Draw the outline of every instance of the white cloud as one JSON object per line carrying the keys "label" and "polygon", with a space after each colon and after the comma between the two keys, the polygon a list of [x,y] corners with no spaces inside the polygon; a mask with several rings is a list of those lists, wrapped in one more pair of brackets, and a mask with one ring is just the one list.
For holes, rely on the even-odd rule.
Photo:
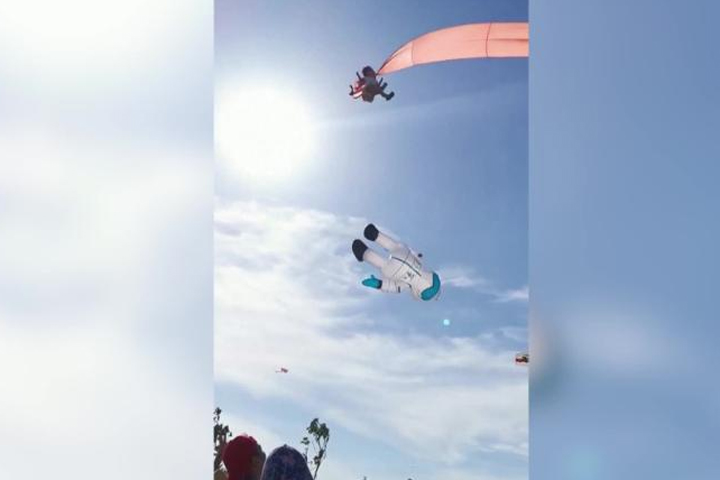
{"label": "white cloud", "polygon": [[458,266],[442,268],[439,273],[440,273],[443,279],[443,284],[459,288],[470,288],[477,289],[481,291],[489,291],[491,287],[491,282],[488,280],[478,275],[471,269]]}
{"label": "white cloud", "polygon": [[[0,376],[3,380],[3,393],[0,397],[0,437],[5,459],[0,467],[4,478],[21,478],[29,473],[42,477],[94,479],[100,470],[107,479],[137,478],[141,479],[182,477],[190,471],[202,472],[202,464],[195,463],[204,444],[202,438],[187,438],[188,432],[209,431],[206,425],[195,422],[198,410],[206,409],[204,393],[196,394],[174,368],[178,365],[169,365],[150,353],[139,351],[133,338],[120,336],[117,330],[104,327],[42,331],[28,329],[24,326],[11,327],[6,318],[0,317]],[[188,451],[187,464],[177,463],[177,452]]]}
{"label": "white cloud", "polygon": [[504,327],[499,329],[499,331],[502,336],[515,342],[519,342],[528,343],[528,327]]}
{"label": "white cloud", "polygon": [[[52,131],[20,129],[0,133],[0,186],[0,327],[0,375],[3,393],[0,397],[0,440],[4,453],[0,478],[43,477],[89,479],[101,472],[104,478],[162,479],[206,472],[207,440],[195,433],[209,430],[208,419],[212,402],[206,379],[210,372],[209,336],[187,340],[181,310],[197,311],[208,299],[199,294],[209,277],[177,275],[176,271],[197,273],[196,262],[207,264],[210,256],[178,239],[195,231],[198,226],[186,217],[199,215],[202,184],[211,186],[211,175],[202,175],[200,158],[187,158],[178,153],[125,145],[122,152],[76,142]],[[193,318],[194,325],[210,326],[208,316]],[[183,452],[186,463],[177,463],[177,452]]]}
{"label": "white cloud", "polygon": [[529,301],[529,288],[530,287],[526,286],[518,289],[513,289],[497,292],[497,301],[503,303],[516,301],[525,302]]}
{"label": "white cloud", "polygon": [[[127,147],[125,151],[109,151],[101,145],[78,145],[49,130],[29,131],[21,129],[0,134],[1,153],[8,161],[0,163],[0,201],[5,206],[0,211],[0,294],[9,295],[4,307],[15,306],[25,315],[49,316],[58,324],[59,317],[72,323],[78,316],[78,309],[84,310],[107,301],[118,301],[113,312],[127,311],[148,300],[149,271],[160,272],[162,262],[163,274],[174,267],[169,258],[179,253],[181,243],[176,238],[177,230],[191,217],[210,207],[196,201],[204,195],[203,189],[211,186],[212,176],[201,171],[199,157],[147,148]],[[175,248],[169,248],[162,244],[172,237]],[[138,293],[119,298],[118,291]],[[163,201],[157,201],[160,192]]]}
{"label": "white cloud", "polygon": [[212,133],[205,127],[212,118],[212,4],[208,2],[100,2],[73,0],[66,2],[0,2],[0,219],[0,444],[2,448],[0,478],[136,479],[197,478],[209,474],[209,413],[212,407],[211,290]]}
{"label": "white cloud", "polygon": [[516,289],[503,289],[498,287],[491,281],[476,273],[473,268],[461,266],[449,266],[439,270],[440,275],[443,280],[443,284],[451,287],[475,290],[483,294],[493,297],[495,301],[502,303],[515,302],[527,302],[529,298],[529,288],[526,286]]}
{"label": "white cloud", "polygon": [[[48,85],[54,80],[67,89],[73,83],[77,84],[76,88],[95,89],[100,81],[113,82],[133,76],[152,70],[157,75],[162,75],[164,68],[158,68],[158,59],[164,59],[163,67],[167,68],[167,59],[194,47],[190,40],[204,39],[202,29],[197,27],[199,19],[206,20],[213,10],[199,2],[184,2],[182,6],[168,0],[161,0],[149,3],[138,0],[99,3],[89,0],[69,0],[61,6],[56,2],[0,2],[0,70],[6,70],[13,80],[18,79],[20,73],[37,75],[39,81],[32,83],[36,89],[38,83]],[[138,15],[139,8],[143,10],[143,15]],[[187,49],[178,48],[178,43]]]}
{"label": "white cloud", "polygon": [[[461,463],[475,452],[513,452],[521,458],[527,455],[527,374],[511,362],[515,352],[500,351],[496,343],[480,338],[437,338],[425,335],[400,336],[381,333],[371,327],[385,300],[413,302],[411,298],[382,297],[357,285],[365,271],[350,254],[350,243],[367,222],[358,218],[345,218],[322,212],[243,202],[216,206],[216,306],[215,353],[216,381],[237,384],[259,399],[270,398],[293,399],[300,407],[311,408],[327,421],[374,440],[384,442],[413,456],[438,458],[449,465]],[[278,366],[288,366],[291,374],[279,376],[273,373]]]}

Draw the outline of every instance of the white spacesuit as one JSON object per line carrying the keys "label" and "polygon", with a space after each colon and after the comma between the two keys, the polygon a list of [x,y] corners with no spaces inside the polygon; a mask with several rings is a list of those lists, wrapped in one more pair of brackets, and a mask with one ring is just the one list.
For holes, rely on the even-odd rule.
{"label": "white spacesuit", "polygon": [[397,242],[388,236],[380,232],[373,224],[368,224],[364,231],[365,238],[376,243],[389,252],[389,257],[384,257],[366,246],[361,240],[355,239],[352,245],[353,253],[358,261],[364,261],[379,269],[382,278],[378,279],[373,276],[362,281],[362,284],[368,287],[378,289],[384,292],[397,293],[409,288],[414,297],[420,300],[426,301],[439,298],[441,283],[437,273],[423,269],[420,259],[423,254],[416,254],[404,244]]}

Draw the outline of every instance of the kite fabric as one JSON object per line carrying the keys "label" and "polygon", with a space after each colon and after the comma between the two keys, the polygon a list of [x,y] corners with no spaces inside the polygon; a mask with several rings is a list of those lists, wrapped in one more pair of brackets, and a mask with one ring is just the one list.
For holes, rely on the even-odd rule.
{"label": "kite fabric", "polygon": [[511,22],[509,23],[486,23],[470,24],[441,29],[423,35],[407,43],[394,52],[383,64],[378,71],[378,75],[384,75],[415,66],[419,65],[452,60],[479,58],[520,58],[529,56],[529,24],[525,22]]}

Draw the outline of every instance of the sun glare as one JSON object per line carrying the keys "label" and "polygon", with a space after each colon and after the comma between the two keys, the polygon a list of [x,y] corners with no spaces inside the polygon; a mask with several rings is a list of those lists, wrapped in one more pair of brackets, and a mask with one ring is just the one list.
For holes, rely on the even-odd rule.
{"label": "sun glare", "polygon": [[221,92],[217,102],[215,122],[216,128],[216,146],[220,161],[227,165],[242,176],[256,183],[274,183],[292,178],[307,161],[313,146],[313,131],[310,118],[304,105],[288,92],[271,89],[238,89]]}

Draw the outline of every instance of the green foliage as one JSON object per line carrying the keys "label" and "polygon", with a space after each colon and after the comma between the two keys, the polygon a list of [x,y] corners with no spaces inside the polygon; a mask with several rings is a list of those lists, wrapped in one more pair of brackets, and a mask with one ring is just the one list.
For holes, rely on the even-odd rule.
{"label": "green foliage", "polygon": [[[313,471],[313,479],[316,479],[318,471],[327,454],[327,447],[330,437],[330,433],[329,429],[325,423],[320,423],[319,418],[314,418],[306,430],[309,435],[302,438],[301,443],[305,448],[304,457]],[[314,454],[312,458],[307,457],[311,446]]]}
{"label": "green foliage", "polygon": [[214,471],[220,469],[222,462],[222,454],[229,438],[232,437],[232,433],[227,425],[223,425],[220,421],[220,416],[223,411],[219,408],[214,409],[213,418],[214,456],[214,461],[213,465]]}

